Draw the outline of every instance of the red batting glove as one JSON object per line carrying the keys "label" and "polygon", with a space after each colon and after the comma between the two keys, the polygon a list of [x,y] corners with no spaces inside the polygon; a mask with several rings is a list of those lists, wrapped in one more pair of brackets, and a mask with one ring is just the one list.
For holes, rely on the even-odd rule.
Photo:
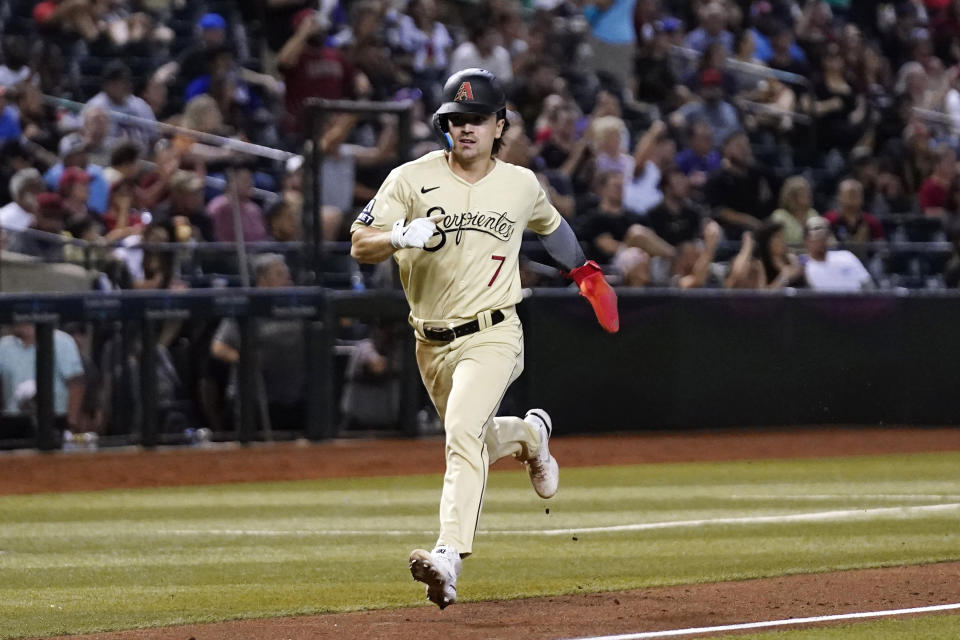
{"label": "red batting glove", "polygon": [[614,290],[605,280],[601,269],[595,261],[589,260],[582,266],[572,270],[568,274],[577,284],[581,294],[589,301],[601,326],[610,333],[616,333],[619,329],[619,316],[617,306],[617,296]]}

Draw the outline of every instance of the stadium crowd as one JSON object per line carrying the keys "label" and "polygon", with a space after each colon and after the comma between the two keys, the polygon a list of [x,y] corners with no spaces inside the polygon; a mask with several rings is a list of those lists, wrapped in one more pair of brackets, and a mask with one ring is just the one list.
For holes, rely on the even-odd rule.
{"label": "stadium crowd", "polygon": [[[323,151],[322,237],[331,242],[325,282],[350,288],[397,286],[389,271],[360,271],[345,250],[349,224],[405,151],[412,158],[439,146],[429,122],[445,78],[456,70],[479,66],[493,71],[507,87],[511,121],[501,159],[529,167],[611,280],[622,286],[839,289],[956,287],[960,282],[960,180],[956,156],[960,118],[960,0],[863,1],[859,0],[281,0],[10,0],[0,5],[0,222],[3,251],[80,264],[99,272],[96,287],[165,289],[238,283],[237,251],[220,244],[245,239],[255,256],[254,277],[261,286],[313,282],[303,253],[304,159],[316,145]],[[413,116],[406,136],[392,115],[331,114],[312,140],[306,139],[305,99],[410,100]],[[236,361],[235,327],[197,327],[187,349],[209,355],[211,369]],[[298,154],[285,161],[252,155],[171,129],[157,130],[154,121]],[[542,286],[565,284],[533,242],[523,269],[525,284]],[[363,345],[373,371],[390,372],[374,345],[390,341],[382,338]],[[278,420],[300,408],[285,384]],[[197,388],[215,378],[223,396],[227,375],[197,372]],[[171,327],[168,346],[186,330]],[[282,344],[284,330],[269,329]]]}

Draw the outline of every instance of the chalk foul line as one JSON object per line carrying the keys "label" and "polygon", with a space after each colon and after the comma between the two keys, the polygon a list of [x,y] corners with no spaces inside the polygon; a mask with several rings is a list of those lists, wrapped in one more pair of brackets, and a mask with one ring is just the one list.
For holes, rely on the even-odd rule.
{"label": "chalk foul line", "polygon": [[[886,518],[906,518],[960,510],[960,503],[946,504],[820,511],[805,513],[681,520],[589,527],[548,529],[480,530],[480,535],[538,535],[551,536],[590,533],[600,533],[657,530],[675,528],[727,525],[768,524],[799,522],[822,522],[863,519]],[[161,535],[237,535],[244,536],[327,535],[360,535],[393,536],[432,535],[436,532],[413,529],[384,530],[380,529],[177,529],[162,530],[155,531]]]}
{"label": "chalk foul line", "polygon": [[583,637],[569,640],[644,640],[649,639],[745,630],[848,620],[897,616],[915,614],[960,610],[960,603],[901,609],[860,612],[800,618],[795,618],[716,626],[679,629],[616,635]]}

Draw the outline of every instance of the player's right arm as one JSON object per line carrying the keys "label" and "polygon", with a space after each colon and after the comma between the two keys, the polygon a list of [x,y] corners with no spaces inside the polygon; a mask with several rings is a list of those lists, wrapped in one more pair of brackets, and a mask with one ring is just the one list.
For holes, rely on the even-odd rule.
{"label": "player's right arm", "polygon": [[395,169],[385,181],[376,195],[361,212],[351,228],[351,256],[360,263],[376,264],[390,257],[397,249],[422,248],[435,231],[436,223],[444,216],[440,215],[427,218],[413,218],[413,200],[412,191],[406,182]]}

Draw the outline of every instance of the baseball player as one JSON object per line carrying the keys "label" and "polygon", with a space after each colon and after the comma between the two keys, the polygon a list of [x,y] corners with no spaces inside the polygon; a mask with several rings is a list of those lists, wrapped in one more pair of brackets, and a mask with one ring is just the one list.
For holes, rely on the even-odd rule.
{"label": "baseball player", "polygon": [[551,498],[557,491],[560,470],[547,445],[552,431],[551,417],[542,409],[530,409],[524,418],[495,416],[506,390],[523,370],[523,332],[514,306],[522,300],[518,262],[523,231],[529,228],[539,236],[549,254],[565,268],[592,305],[603,328],[614,333],[620,328],[615,295],[595,263],[586,261],[574,233],[551,204],[532,171],[495,159],[507,123],[505,94],[494,74],[482,69],[467,69],[450,76],[443,89],[443,102],[432,120],[445,148],[395,168],[352,225],[352,256],[361,263],[378,263],[392,256],[397,261],[416,339],[416,357],[423,381],[445,427],[446,468],[440,506],[440,532],[434,550],[414,549],[408,562],[414,579],[426,584],[427,598],[442,609],[457,601],[456,584],[464,557],[471,555],[490,463],[508,455],[526,463],[535,492],[543,498]]}

